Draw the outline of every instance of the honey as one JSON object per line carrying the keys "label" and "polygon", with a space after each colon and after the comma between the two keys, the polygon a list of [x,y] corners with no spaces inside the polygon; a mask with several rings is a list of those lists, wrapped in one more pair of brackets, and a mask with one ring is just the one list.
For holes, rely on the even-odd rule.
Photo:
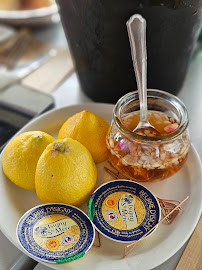
{"label": "honey", "polygon": [[[135,107],[136,103],[135,99],[131,102],[129,99],[129,95],[133,95],[133,99],[137,92],[131,92],[121,99],[116,103],[110,130],[107,136],[107,147],[109,151],[109,159],[113,166],[122,174],[128,178],[135,181],[159,181],[169,177],[181,169],[187,159],[190,143],[189,134],[187,128],[188,119],[183,120],[187,115],[183,111],[186,108],[181,109],[182,104],[179,104],[179,108],[171,107],[170,100],[165,100],[165,108],[159,106],[158,102],[154,103],[152,99],[152,109],[149,109],[148,114],[148,120],[153,127],[162,135],[158,137],[153,137],[153,134],[150,134],[149,130],[145,130],[143,134],[136,134],[134,130],[139,122],[140,118],[140,113]],[[158,95],[167,95],[163,91],[157,90],[152,90],[153,96]],[[172,98],[176,100],[176,107],[178,106],[177,102],[181,102],[175,97]],[[185,115],[176,115],[181,110]],[[127,102],[125,106],[124,101],[124,97]],[[164,103],[161,96],[161,103]],[[148,98],[148,103],[151,101]]]}
{"label": "honey", "polygon": [[173,164],[164,168],[149,168],[151,169],[141,166],[137,166],[129,165],[121,163],[119,158],[117,156],[113,155],[110,152],[110,160],[113,165],[117,170],[128,178],[137,181],[159,181],[168,177],[176,173],[183,165],[187,157],[187,155],[179,161],[177,165]]}
{"label": "honey", "polygon": [[[158,112],[148,112],[148,120],[151,125],[159,132],[161,136],[163,136],[169,133],[174,131],[179,125],[179,123],[173,118],[169,116],[164,113]],[[140,120],[140,113],[138,112],[133,112],[122,118],[122,122],[125,127],[132,131],[136,128]],[[149,130],[148,132],[148,134],[146,130],[146,134],[140,134],[143,135],[148,136],[152,136],[152,134],[149,134]]]}

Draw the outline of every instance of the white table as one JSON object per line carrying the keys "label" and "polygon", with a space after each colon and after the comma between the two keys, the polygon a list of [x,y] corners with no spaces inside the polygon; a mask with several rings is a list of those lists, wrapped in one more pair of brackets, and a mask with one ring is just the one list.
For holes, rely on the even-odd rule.
{"label": "white table", "polygon": [[[202,117],[202,43],[201,47],[194,56],[185,81],[183,86],[179,94],[180,99],[184,102],[189,112],[190,126],[190,133],[192,142],[196,148],[202,160],[202,125],[201,121]],[[53,93],[55,99],[56,107],[67,105],[90,102],[92,101],[81,91],[75,72]],[[0,231],[0,270],[9,270],[14,263],[22,254],[18,249],[11,244]],[[63,30],[60,23],[44,29],[36,30],[35,31],[36,36],[42,40],[57,45],[65,47],[67,45]],[[185,244],[175,255],[161,265],[155,268],[155,270],[174,270],[186,246]],[[50,270],[50,268],[38,263],[34,270]],[[32,269],[24,269],[28,270]]]}

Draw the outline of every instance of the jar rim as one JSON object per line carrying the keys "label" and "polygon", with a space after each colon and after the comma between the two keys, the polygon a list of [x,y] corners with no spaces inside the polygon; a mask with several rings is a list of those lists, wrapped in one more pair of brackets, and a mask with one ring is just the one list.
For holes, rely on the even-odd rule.
{"label": "jar rim", "polygon": [[125,135],[130,137],[131,139],[143,142],[157,142],[155,143],[162,142],[171,141],[182,134],[186,129],[188,126],[189,121],[188,117],[188,113],[186,108],[183,102],[176,96],[172,94],[162,90],[154,89],[147,89],[147,93],[148,97],[158,97],[165,100],[165,97],[167,97],[169,103],[173,105],[177,106],[180,111],[181,116],[181,120],[179,125],[174,131],[163,136],[150,137],[137,134],[133,132],[123,125],[121,121],[120,110],[123,102],[127,100],[131,100],[135,96],[139,96],[138,94],[138,90],[130,92],[121,97],[117,102],[113,110],[113,120],[116,125],[121,132]]}

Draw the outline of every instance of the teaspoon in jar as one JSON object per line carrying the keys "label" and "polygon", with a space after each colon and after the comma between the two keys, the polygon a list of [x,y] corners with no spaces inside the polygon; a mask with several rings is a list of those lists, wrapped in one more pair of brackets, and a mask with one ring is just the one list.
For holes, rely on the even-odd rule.
{"label": "teaspoon in jar", "polygon": [[147,63],[146,40],[146,22],[144,18],[139,14],[135,14],[126,22],[128,32],[131,50],[132,59],[136,77],[139,96],[140,106],[140,120],[137,126],[133,131],[138,134],[145,136],[155,137],[162,135],[149,123],[147,115]]}

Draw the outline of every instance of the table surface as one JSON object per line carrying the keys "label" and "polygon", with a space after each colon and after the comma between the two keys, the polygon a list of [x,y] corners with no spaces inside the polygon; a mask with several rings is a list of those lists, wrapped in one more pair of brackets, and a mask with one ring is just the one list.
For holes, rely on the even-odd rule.
{"label": "table surface", "polygon": [[[178,96],[185,104],[188,110],[190,122],[190,131],[191,139],[202,160],[202,142],[201,144],[202,126],[201,122],[202,114],[202,48],[202,44],[198,44],[187,74],[184,84]],[[81,91],[77,77],[74,72],[72,75],[68,77],[66,81],[61,84],[52,94],[55,99],[55,103],[57,108],[62,106],[82,103],[91,102],[93,101],[89,98]],[[63,47],[67,47],[68,46],[61,24],[59,23],[47,27],[33,30],[36,37],[45,42]],[[15,262],[22,254],[18,249],[11,244],[0,231],[0,270],[9,270]],[[186,243],[175,255],[158,267],[154,268],[156,270],[173,270],[175,269],[186,246]],[[50,268],[38,263],[34,269],[35,270],[50,270]]]}

